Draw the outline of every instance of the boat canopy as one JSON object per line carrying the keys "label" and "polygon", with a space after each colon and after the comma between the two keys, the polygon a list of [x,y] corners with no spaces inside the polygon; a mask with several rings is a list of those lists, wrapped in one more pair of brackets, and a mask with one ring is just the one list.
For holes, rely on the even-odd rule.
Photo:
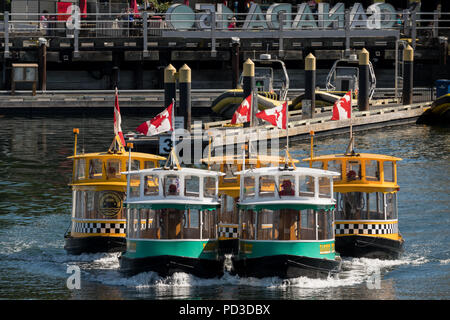
{"label": "boat canopy", "polygon": [[313,168],[335,171],[342,174],[334,179],[334,191],[339,192],[395,192],[399,190],[397,182],[397,169],[396,162],[403,160],[400,158],[384,155],[364,153],[353,153],[349,154],[342,154],[326,155],[303,159],[303,161],[310,162],[310,166]]}
{"label": "boat canopy", "polygon": [[333,178],[339,176],[339,173],[325,170],[301,167],[294,168],[264,167],[266,168],[248,169],[235,173],[243,177],[240,183],[240,194],[239,207],[253,210],[291,208],[292,209],[323,209],[328,210],[333,209],[335,205],[335,201],[333,197]]}
{"label": "boat canopy", "polygon": [[[102,152],[100,153],[86,153],[78,154],[68,157],[70,159],[74,159],[72,181],[72,186],[77,185],[121,185],[126,185],[126,177],[120,174],[124,169],[128,168],[129,152],[119,152],[115,153],[107,152]],[[166,160],[166,158],[156,155],[136,152],[132,152],[131,164],[133,169],[148,168],[154,168],[159,166],[159,161]]]}
{"label": "boat canopy", "polygon": [[146,208],[157,209],[170,208],[185,209],[189,208],[204,209],[216,209],[220,204],[218,194],[218,177],[224,174],[220,172],[191,168],[168,169],[166,168],[155,168],[151,169],[134,170],[121,173],[128,177],[126,207],[131,208]]}

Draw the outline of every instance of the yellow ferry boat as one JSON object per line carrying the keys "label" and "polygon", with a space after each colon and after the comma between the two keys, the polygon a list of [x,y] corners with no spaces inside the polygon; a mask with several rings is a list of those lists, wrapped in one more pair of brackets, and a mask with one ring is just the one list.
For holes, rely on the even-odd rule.
{"label": "yellow ferry boat", "polygon": [[[129,152],[124,149],[117,134],[108,152],[77,154],[76,150],[78,129],[74,129],[75,139],[74,155],[67,158],[73,159],[72,192],[72,208],[71,229],[65,236],[65,250],[70,254],[92,253],[99,252],[117,252],[126,250],[126,218],[122,207],[126,192],[127,183],[126,176],[120,173],[128,169]],[[131,161],[131,168],[135,170],[159,167],[159,161],[167,158],[146,153],[132,152]]]}
{"label": "yellow ferry boat", "polygon": [[302,159],[310,163],[310,167],[339,172],[342,176],[334,178],[334,188],[336,203],[335,227],[336,239],[336,251],[343,256],[379,258],[397,258],[403,250],[404,240],[399,232],[398,221],[397,194],[400,188],[397,183],[397,163],[401,158],[384,155],[364,153],[357,153],[353,151],[349,153],[319,156]]}
{"label": "yellow ferry boat", "polygon": [[[237,253],[239,237],[238,233],[239,223],[239,214],[237,206],[240,194],[240,175],[235,174],[244,169],[243,165],[244,161],[244,157],[240,155],[233,155],[217,156],[201,159],[202,162],[208,165],[211,170],[225,173],[225,175],[219,177],[219,191],[221,206],[218,218],[219,249],[221,253]],[[245,168],[249,169],[254,168],[260,168],[274,166],[278,166],[287,162],[285,157],[270,155],[249,155],[246,151],[245,160]],[[300,161],[292,159],[289,155],[288,163],[297,163]]]}

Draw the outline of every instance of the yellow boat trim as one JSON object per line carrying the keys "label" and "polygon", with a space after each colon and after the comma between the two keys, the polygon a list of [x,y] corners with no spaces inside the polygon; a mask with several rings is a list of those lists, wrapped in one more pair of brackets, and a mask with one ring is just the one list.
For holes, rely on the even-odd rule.
{"label": "yellow boat trim", "polygon": [[71,236],[75,238],[91,237],[95,236],[110,237],[122,237],[120,238],[126,237],[126,234],[124,233],[119,233],[115,234],[111,233],[85,233],[71,232]]}
{"label": "yellow boat trim", "polygon": [[394,221],[383,221],[365,220],[339,220],[335,221],[335,224],[398,224],[398,220]]}
{"label": "yellow boat trim", "polygon": [[341,237],[356,236],[375,237],[380,238],[384,238],[394,240],[400,240],[403,238],[397,233],[393,234],[338,234],[340,235],[336,234],[335,237],[337,238]]}

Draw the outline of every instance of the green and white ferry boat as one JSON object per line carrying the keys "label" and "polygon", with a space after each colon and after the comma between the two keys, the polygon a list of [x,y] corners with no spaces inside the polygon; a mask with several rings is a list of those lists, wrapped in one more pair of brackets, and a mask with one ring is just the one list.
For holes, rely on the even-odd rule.
{"label": "green and white ferry boat", "polygon": [[177,272],[186,272],[199,277],[210,278],[223,275],[223,259],[218,253],[217,216],[220,204],[218,193],[218,178],[223,173],[193,168],[181,168],[177,163],[177,167],[138,170],[125,172],[128,176],[127,199],[124,205],[127,213],[126,252],[120,256],[120,271],[127,275],[133,275],[138,273],[151,271],[156,272],[161,276],[167,276]]}
{"label": "green and white ferry boat", "polygon": [[240,183],[239,216],[239,252],[237,256],[232,257],[234,273],[246,277],[268,277],[293,278],[301,276],[314,277],[324,277],[338,273],[341,268],[341,260],[339,254],[335,252],[334,217],[335,201],[333,197],[333,177],[341,175],[337,173],[319,169],[290,167],[286,165],[284,168],[274,167],[269,167],[245,170],[236,173],[241,176]]}

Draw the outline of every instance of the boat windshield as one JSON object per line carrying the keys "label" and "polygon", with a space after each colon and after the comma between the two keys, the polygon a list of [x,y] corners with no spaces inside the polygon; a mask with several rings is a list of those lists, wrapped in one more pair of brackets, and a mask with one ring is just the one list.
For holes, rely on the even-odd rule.
{"label": "boat windshield", "polygon": [[139,208],[128,209],[127,237],[131,238],[150,239],[205,239],[216,238],[216,228],[217,218],[215,210],[181,209],[169,208],[161,209]]}
{"label": "boat windshield", "polygon": [[241,221],[241,239],[272,240],[319,240],[332,239],[334,236],[333,221],[333,211],[305,209],[306,210],[284,209],[271,210],[267,209],[263,209],[259,211],[247,210],[242,210]]}
{"label": "boat windshield", "polygon": [[397,193],[387,193],[385,194],[380,192],[366,193],[359,192],[339,193],[335,192],[335,196],[337,203],[336,216],[336,220],[394,220],[398,218],[397,207]]}

